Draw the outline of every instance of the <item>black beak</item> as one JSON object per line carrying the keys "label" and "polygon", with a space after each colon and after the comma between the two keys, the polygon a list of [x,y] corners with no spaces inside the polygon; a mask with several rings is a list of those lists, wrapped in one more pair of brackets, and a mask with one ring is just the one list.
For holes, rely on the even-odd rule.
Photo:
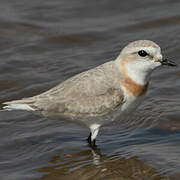
{"label": "black beak", "polygon": [[165,59],[158,61],[161,62],[162,65],[172,66],[176,66],[178,65],[173,62],[169,60]]}

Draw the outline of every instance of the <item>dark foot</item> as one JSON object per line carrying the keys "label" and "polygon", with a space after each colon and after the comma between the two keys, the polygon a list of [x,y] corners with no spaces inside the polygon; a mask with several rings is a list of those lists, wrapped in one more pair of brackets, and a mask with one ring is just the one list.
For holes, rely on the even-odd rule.
{"label": "dark foot", "polygon": [[91,135],[93,134],[90,133],[87,140],[90,146],[92,147],[96,147],[96,141],[95,138],[92,142],[91,139]]}
{"label": "dark foot", "polygon": [[93,134],[90,133],[87,140],[90,145],[91,142],[91,135]]}

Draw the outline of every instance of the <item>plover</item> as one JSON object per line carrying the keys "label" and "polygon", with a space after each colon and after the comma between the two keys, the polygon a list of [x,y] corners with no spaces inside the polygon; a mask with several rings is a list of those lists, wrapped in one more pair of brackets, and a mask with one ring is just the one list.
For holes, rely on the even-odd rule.
{"label": "plover", "polygon": [[132,42],[122,49],[121,53],[115,60],[107,62],[99,66],[76,75],[66,80],[57,86],[45,92],[35,96],[12,101],[4,103],[4,109],[9,110],[24,110],[41,112],[44,116],[48,116],[50,117],[54,115],[59,116],[67,116],[74,122],[86,125],[90,130],[90,134],[88,138],[88,141],[91,146],[95,146],[95,142],[100,126],[101,126],[112,121],[121,120],[132,114],[143,99],[148,87],[150,76],[153,70],[162,65],[175,66],[175,63],[163,58],[162,56],[160,47],[155,43],[149,40],[140,40]]}

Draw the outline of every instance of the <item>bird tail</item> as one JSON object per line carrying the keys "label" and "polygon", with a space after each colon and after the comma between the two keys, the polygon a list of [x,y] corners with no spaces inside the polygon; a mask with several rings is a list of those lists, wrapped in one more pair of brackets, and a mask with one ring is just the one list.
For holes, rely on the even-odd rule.
{"label": "bird tail", "polygon": [[29,98],[25,99],[17,100],[5,102],[3,104],[3,110],[9,110],[7,111],[16,110],[25,110],[30,111],[34,111],[36,110],[32,107],[31,107],[30,103],[31,105],[32,100],[31,100]]}

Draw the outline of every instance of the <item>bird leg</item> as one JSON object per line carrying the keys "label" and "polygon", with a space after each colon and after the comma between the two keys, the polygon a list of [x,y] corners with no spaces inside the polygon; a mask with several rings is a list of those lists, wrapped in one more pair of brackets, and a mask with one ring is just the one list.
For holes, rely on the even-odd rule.
{"label": "bird leg", "polygon": [[90,127],[90,131],[91,131],[87,140],[88,140],[89,145],[92,147],[96,147],[96,143],[95,145],[96,141],[96,137],[99,131],[99,129],[100,125],[96,124],[92,124]]}
{"label": "bird leg", "polygon": [[95,145],[96,142],[96,139],[93,139],[92,141],[92,133],[90,131],[90,133],[87,140],[90,146],[92,147],[96,147],[96,143]]}

